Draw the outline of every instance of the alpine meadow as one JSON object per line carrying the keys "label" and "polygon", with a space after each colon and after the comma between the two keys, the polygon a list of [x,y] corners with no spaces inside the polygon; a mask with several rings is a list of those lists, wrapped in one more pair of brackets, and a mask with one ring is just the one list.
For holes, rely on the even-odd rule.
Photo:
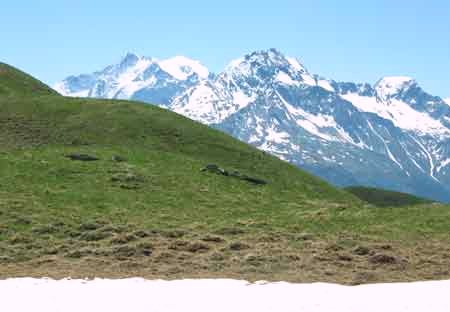
{"label": "alpine meadow", "polygon": [[254,281],[333,282],[347,284],[450,279],[450,208],[446,205],[403,194],[374,189],[340,189],[288,163],[219,131],[157,106],[123,100],[64,97],[34,78],[6,64],[0,64],[0,278],[17,277],[99,277],[120,278],[134,276],[156,279],[231,277]]}

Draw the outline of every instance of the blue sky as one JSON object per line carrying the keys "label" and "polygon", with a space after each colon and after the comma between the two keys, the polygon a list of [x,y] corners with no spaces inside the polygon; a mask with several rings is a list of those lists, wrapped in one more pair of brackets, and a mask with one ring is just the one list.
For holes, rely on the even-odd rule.
{"label": "blue sky", "polygon": [[50,84],[71,74],[94,71],[119,60],[125,52],[132,51],[142,55],[163,58],[178,55],[184,55],[201,61],[213,71],[218,72],[231,60],[251,51],[274,47],[288,55],[298,57],[312,73],[343,81],[375,82],[384,75],[407,75],[416,78],[427,91],[440,96],[450,96],[450,0],[407,1],[377,0],[302,0],[252,1],[248,0],[206,1],[149,1],[129,0],[125,1],[81,0],[15,0],[2,3],[0,14],[0,60],[20,68]]}

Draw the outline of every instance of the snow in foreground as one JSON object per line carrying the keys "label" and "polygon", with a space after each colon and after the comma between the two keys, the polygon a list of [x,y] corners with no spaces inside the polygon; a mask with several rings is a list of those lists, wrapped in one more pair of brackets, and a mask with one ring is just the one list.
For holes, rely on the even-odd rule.
{"label": "snow in foreground", "polygon": [[214,311],[264,311],[353,312],[374,311],[379,312],[422,311],[450,311],[450,281],[423,282],[398,284],[378,284],[349,287],[322,283],[312,284],[266,283],[260,282],[253,284],[237,280],[186,280],[170,281],[135,279],[112,280],[96,279],[92,281],[78,280],[59,280],[22,278],[16,279],[0,280],[0,310],[5,312],[26,311],[66,312],[73,311],[81,312],[94,311],[122,312],[155,311],[205,312]]}

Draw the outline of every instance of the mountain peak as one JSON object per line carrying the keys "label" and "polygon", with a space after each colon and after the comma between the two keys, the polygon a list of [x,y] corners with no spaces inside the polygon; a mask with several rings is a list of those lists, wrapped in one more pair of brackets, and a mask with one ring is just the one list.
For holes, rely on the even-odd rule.
{"label": "mountain peak", "polygon": [[296,58],[292,57],[288,57],[276,49],[270,48],[272,49],[255,51],[247,54],[240,58],[234,60],[229,63],[225,71],[230,73],[231,72],[250,75],[254,73],[255,68],[263,68],[270,71],[271,69],[278,68],[290,73],[294,76],[298,77],[300,75],[305,74],[309,75],[307,70],[301,62]]}
{"label": "mountain peak", "polygon": [[203,65],[198,61],[182,56],[176,56],[171,58],[163,60],[159,62],[159,66],[165,71],[175,78],[179,80],[185,80],[193,74],[197,74],[199,78],[206,79],[209,75],[209,70]]}
{"label": "mountain peak", "polygon": [[281,52],[274,48],[270,48],[272,49],[265,50],[261,50],[255,51],[244,56],[245,60],[250,61],[255,61],[267,63],[271,62],[272,63],[277,63],[281,62],[286,59],[284,55]]}
{"label": "mountain peak", "polygon": [[252,56],[269,56],[273,57],[280,56],[284,56],[280,51],[274,48],[272,48],[268,49],[256,50],[246,55],[247,56],[251,57]]}
{"label": "mountain peak", "polygon": [[379,80],[375,85],[375,89],[377,93],[380,97],[385,98],[391,97],[396,95],[415,84],[417,83],[413,78],[405,76],[388,76]]}
{"label": "mountain peak", "polygon": [[127,52],[123,58],[122,58],[120,63],[126,65],[132,65],[136,63],[140,58],[139,56],[131,52]]}

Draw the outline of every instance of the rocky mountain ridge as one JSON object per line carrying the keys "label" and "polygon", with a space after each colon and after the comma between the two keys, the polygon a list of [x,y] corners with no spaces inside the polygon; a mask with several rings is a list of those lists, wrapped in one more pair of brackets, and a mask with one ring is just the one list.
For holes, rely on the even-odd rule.
{"label": "rocky mountain ridge", "polygon": [[100,72],[70,77],[55,85],[55,89],[64,95],[138,100],[159,105],[221,130],[303,168],[339,186],[362,185],[386,188],[450,202],[450,102],[425,92],[416,81],[409,77],[384,77],[374,84],[335,81],[310,73],[298,59],[286,56],[274,49],[265,51],[257,51],[231,62],[220,74],[212,74],[201,63],[182,57],[160,60],[128,54],[117,64],[109,66]]}

